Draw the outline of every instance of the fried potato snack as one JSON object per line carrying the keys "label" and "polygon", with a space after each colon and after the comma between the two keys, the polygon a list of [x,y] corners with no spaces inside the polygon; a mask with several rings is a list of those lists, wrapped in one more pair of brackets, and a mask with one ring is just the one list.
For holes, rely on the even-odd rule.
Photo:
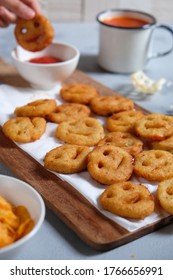
{"label": "fried potato snack", "polygon": [[173,177],[173,155],[170,153],[166,151],[158,150],[148,150],[150,151],[145,151],[137,155],[135,159],[134,173],[137,175],[142,177],[150,181],[161,181]]}
{"label": "fried potato snack", "polygon": [[151,142],[151,145],[152,149],[160,150],[164,150],[169,152],[173,154],[173,135],[170,136],[164,140],[160,141],[155,141]]}
{"label": "fried potato snack", "polygon": [[86,117],[90,115],[90,108],[82,104],[72,103],[66,103],[58,106],[57,105],[55,112],[46,115],[46,119],[49,121],[57,123],[60,123],[64,121],[68,121],[73,119],[76,120]]}
{"label": "fried potato snack", "polygon": [[159,201],[159,202],[163,209],[165,209],[168,213],[173,214],[173,178],[167,180],[165,180],[159,183],[157,191],[157,197]]}
{"label": "fried potato snack", "polygon": [[4,197],[0,195],[0,248],[2,248],[10,244],[23,237],[31,231],[34,226],[34,222],[25,206],[15,206],[8,202]]}
{"label": "fried potato snack", "polygon": [[35,101],[34,101],[22,106],[16,108],[14,112],[19,118],[19,116],[26,117],[45,117],[46,115],[51,113],[55,111],[56,109],[56,101],[53,99],[40,99]]}
{"label": "fried potato snack", "polygon": [[24,143],[32,142],[38,140],[42,136],[45,131],[46,127],[46,122],[44,118],[39,117],[31,118],[31,119],[27,117],[15,117],[17,118],[13,118],[4,123],[3,127],[2,128],[4,134],[12,140],[17,142]]}
{"label": "fried potato snack", "polygon": [[90,105],[91,109],[95,114],[103,116],[111,115],[111,114],[119,112],[124,111],[130,110],[134,108],[134,104],[132,100],[121,96],[96,96],[91,100]]}
{"label": "fried potato snack", "polygon": [[16,216],[12,211],[12,205],[8,202],[1,196],[0,197],[0,221],[7,224],[11,227],[15,229],[17,228],[19,224],[19,220]]}
{"label": "fried potato snack", "polygon": [[37,15],[32,19],[28,20],[20,18],[17,22],[14,33],[17,41],[19,45],[20,45],[26,50],[34,52],[43,50],[45,48],[52,43],[54,36],[54,30],[51,24],[47,18],[42,15]]}
{"label": "fried potato snack", "polygon": [[79,83],[75,84],[74,84],[63,86],[60,92],[61,97],[66,101],[68,102],[84,104],[88,104],[91,100],[94,97],[100,94],[98,92],[94,87],[88,85],[82,84],[77,84]]}
{"label": "fried potato snack", "polygon": [[142,119],[141,119],[136,122],[135,125],[134,130],[135,128],[136,133],[147,140],[152,141],[159,141],[163,140],[171,135],[173,135],[173,117],[155,113],[144,116]]}
{"label": "fried potato snack", "polygon": [[95,147],[93,151],[88,155],[88,166],[87,164],[88,171],[93,179],[94,179],[102,184],[106,184],[109,185],[118,182],[126,181],[131,177],[133,169],[132,156],[121,148],[113,146],[114,145],[108,145],[104,144],[106,145]]}
{"label": "fried potato snack", "polygon": [[16,232],[16,240],[17,240],[23,237],[29,233],[32,229],[34,226],[34,221],[32,220],[30,215],[26,207],[25,207],[21,205],[20,206],[14,207],[13,212],[14,210],[15,215],[18,217],[20,222]]}
{"label": "fried potato snack", "polygon": [[142,151],[143,146],[143,142],[136,137],[129,133],[123,132],[110,132],[102,139],[101,139],[97,145],[100,146],[107,144],[113,145],[119,147],[123,149],[129,153],[133,156],[135,156]]}
{"label": "fried potato snack", "polygon": [[56,133],[56,137],[61,140],[67,143],[71,144],[87,146],[92,146],[96,145],[99,141],[100,139],[104,137],[104,130],[102,126],[98,120],[94,118],[88,117],[86,117],[79,120],[73,120],[65,122],[60,123],[57,128]]}
{"label": "fried potato snack", "polygon": [[15,240],[15,231],[9,226],[7,225],[9,224],[2,223],[0,220],[0,249],[14,242]]}
{"label": "fried potato snack", "polygon": [[143,219],[151,214],[154,210],[154,201],[153,197],[149,191],[146,187],[140,184],[135,184],[129,181],[127,182],[119,183],[111,185],[101,194],[100,198],[100,202],[103,208],[104,209],[112,213],[120,216],[126,218],[139,219]]}
{"label": "fried potato snack", "polygon": [[85,146],[70,145],[66,144],[56,148],[52,150],[47,153],[44,160],[44,167],[55,172],[66,174],[71,174],[80,172],[85,170],[87,165],[87,156],[90,152],[90,148]]}
{"label": "fried potato snack", "polygon": [[117,131],[124,132],[128,132],[133,133],[134,131],[134,125],[137,120],[141,119],[144,115],[142,112],[143,111],[135,110],[131,110],[127,111],[121,112],[114,114],[107,119],[106,123],[106,127],[108,131],[112,132]]}

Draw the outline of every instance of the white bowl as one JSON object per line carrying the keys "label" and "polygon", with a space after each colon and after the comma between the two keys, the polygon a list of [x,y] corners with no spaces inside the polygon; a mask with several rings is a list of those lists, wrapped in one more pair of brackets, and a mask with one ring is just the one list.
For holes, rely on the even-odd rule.
{"label": "white bowl", "polygon": [[[59,43],[53,43],[49,46],[43,50],[38,52],[30,52],[25,50],[19,46],[12,50],[11,54],[14,66],[18,72],[24,79],[30,83],[32,87],[39,89],[49,90],[57,86],[57,84],[62,82],[66,79],[73,73],[77,66],[79,60],[80,54],[78,49],[71,45],[64,43],[57,42]],[[64,62],[58,63],[44,64],[32,63],[28,62],[30,59],[43,56],[51,56],[59,58]]]}
{"label": "white bowl", "polygon": [[24,245],[26,245],[33,236],[37,233],[41,226],[44,220],[45,216],[45,205],[42,198],[36,190],[28,184],[18,179],[11,177],[3,175],[0,175],[0,195],[2,195],[8,201],[17,206],[21,205],[25,206],[28,210],[35,224],[34,228],[25,236],[17,241],[7,246],[0,249],[0,258],[1,260],[10,259],[14,258],[20,251],[24,249]]}

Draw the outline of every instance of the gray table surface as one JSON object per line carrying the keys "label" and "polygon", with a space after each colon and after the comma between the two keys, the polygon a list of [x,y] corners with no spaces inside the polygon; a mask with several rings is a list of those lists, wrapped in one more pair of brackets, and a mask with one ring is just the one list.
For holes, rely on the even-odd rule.
{"label": "gray table surface", "polygon": [[[15,257],[19,260],[24,259],[43,260],[47,259],[72,260],[81,259],[94,260],[146,260],[150,259],[154,260],[169,259],[173,259],[173,253],[172,249],[173,241],[173,223],[141,238],[137,240],[112,250],[104,252],[99,252],[94,250],[89,247],[65,225],[48,209],[46,209],[46,218],[39,232],[30,242],[21,253]],[[129,95],[130,75],[121,75],[105,72],[99,68],[97,64],[98,42],[98,26],[96,22],[82,23],[72,23],[58,23],[54,24],[55,32],[55,40],[70,43],[76,46],[80,50],[81,55],[78,68],[86,73],[96,80],[109,87],[114,90],[118,90],[123,95],[132,97],[136,103],[153,112],[167,113],[170,109],[173,102],[173,53],[167,56],[157,59],[152,60],[149,64],[146,70],[146,74],[151,78],[158,79],[162,77],[166,78],[167,83],[162,92],[152,95],[143,95],[133,96]],[[4,29],[0,29],[0,56],[4,58],[7,62],[11,63],[11,59],[10,54],[11,50],[16,44],[13,34],[13,26]],[[163,50],[171,45],[170,35],[160,29],[154,33],[154,47],[155,51],[159,50]],[[6,174],[16,177],[4,165],[0,163],[0,174]]]}

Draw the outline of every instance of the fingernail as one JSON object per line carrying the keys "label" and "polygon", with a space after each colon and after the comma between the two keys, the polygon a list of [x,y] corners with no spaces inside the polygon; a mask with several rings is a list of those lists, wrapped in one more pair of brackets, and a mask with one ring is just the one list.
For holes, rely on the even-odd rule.
{"label": "fingernail", "polygon": [[30,19],[34,17],[35,16],[35,12],[32,10],[31,9],[27,9],[25,12],[25,15],[24,15],[26,19]]}

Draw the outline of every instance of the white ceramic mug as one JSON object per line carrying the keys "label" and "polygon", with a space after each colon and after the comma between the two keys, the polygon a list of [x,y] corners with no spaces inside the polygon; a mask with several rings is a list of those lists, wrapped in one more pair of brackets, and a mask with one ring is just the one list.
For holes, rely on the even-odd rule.
{"label": "white ceramic mug", "polygon": [[[140,70],[144,69],[147,63],[150,59],[166,55],[173,51],[173,30],[169,26],[157,23],[155,17],[147,13],[142,12],[133,10],[121,9],[113,9],[109,10],[100,12],[97,16],[97,20],[100,26],[99,39],[99,47],[98,64],[104,69],[108,71],[122,73],[131,73]],[[172,41],[171,45],[168,50],[158,53],[149,55],[150,44],[153,31],[157,28],[163,28],[171,33]],[[128,17],[146,21],[147,23],[139,27],[133,27],[111,26],[103,21],[109,18],[114,18],[116,17]]]}

